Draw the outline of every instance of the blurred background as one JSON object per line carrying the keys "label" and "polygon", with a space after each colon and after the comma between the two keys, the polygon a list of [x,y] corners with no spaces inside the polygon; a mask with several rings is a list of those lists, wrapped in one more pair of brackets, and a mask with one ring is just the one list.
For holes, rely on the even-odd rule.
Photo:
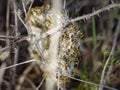
{"label": "blurred background", "polygon": [[[78,66],[77,72],[78,73],[74,76],[79,79],[91,82],[98,84],[100,83],[102,71],[107,60],[110,55],[110,60],[107,66],[107,68],[105,72],[104,84],[107,86],[115,88],[119,90],[120,90],[120,35],[120,9],[118,8],[114,8],[103,12],[98,15],[94,16],[87,20],[81,20],[76,22],[80,25],[80,31],[84,32],[83,33],[83,37],[81,40],[81,47],[80,51],[81,53],[81,57],[80,62]],[[19,43],[13,43],[15,42],[14,38],[10,37],[10,40],[3,36],[5,36],[9,35],[10,36],[15,36],[15,24],[14,5],[10,3],[14,3],[14,0],[0,0],[0,50],[3,50],[3,48],[10,45],[15,44],[15,46],[19,46],[18,63],[29,60],[30,58],[28,50],[29,43],[25,40]],[[0,84],[1,90],[15,90],[15,88],[18,84],[23,87],[19,90],[34,90],[36,85],[37,86],[38,86],[42,79],[42,72],[38,72],[38,67],[36,66],[31,66],[31,64],[25,64],[20,66],[15,70],[16,74],[15,74],[13,69],[8,69],[4,71],[0,70],[1,75],[0,76]],[[116,4],[120,3],[120,0],[66,0],[65,8],[69,13],[70,19],[72,19],[91,13],[111,4],[118,3]],[[3,67],[8,66],[14,64],[15,53],[15,49],[14,48],[10,48],[3,51],[5,52],[0,53],[0,66]],[[97,86],[82,82],[79,82],[71,79],[71,82],[67,90],[98,90],[99,87]],[[23,12],[23,8],[22,4],[23,2],[27,10],[31,4],[32,0],[15,0],[16,8],[20,10],[20,14],[22,18],[26,16],[21,12]],[[25,28],[23,24],[18,20],[17,24],[18,28],[19,33],[20,31],[20,36],[27,36],[27,33]],[[32,7],[41,6],[47,4],[51,4],[49,0],[34,0],[32,6]],[[24,82],[19,80],[21,76],[23,76],[27,78]],[[111,89],[103,88],[103,90],[109,90]],[[110,54],[112,48],[114,48],[112,51],[112,55]],[[42,85],[42,88],[44,88],[44,85]],[[31,68],[35,68],[33,69],[31,70]],[[15,78],[15,82],[13,81]],[[12,84],[16,83],[16,85]],[[39,90],[43,90],[45,89],[41,89]],[[31,71],[29,71],[30,68]]]}

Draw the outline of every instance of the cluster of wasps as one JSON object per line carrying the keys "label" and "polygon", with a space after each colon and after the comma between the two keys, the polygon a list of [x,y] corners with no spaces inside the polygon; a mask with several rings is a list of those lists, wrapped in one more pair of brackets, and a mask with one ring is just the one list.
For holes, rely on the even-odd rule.
{"label": "cluster of wasps", "polygon": [[[59,65],[58,69],[60,74],[60,86],[64,88],[67,87],[70,81],[66,76],[74,76],[75,74],[74,72],[78,65],[80,58],[80,39],[83,34],[81,33],[79,25],[74,23],[71,23],[65,27],[62,33],[62,34],[59,39],[58,53],[59,59],[60,57]],[[52,9],[50,5],[44,5],[41,7],[36,7],[31,9],[28,16],[25,21],[27,26],[31,31],[34,36],[35,39],[34,39],[29,41],[31,41],[30,44],[29,50],[32,58],[41,60],[41,56],[38,52],[37,48],[33,45],[34,41],[37,37],[39,37],[44,33],[48,31],[52,28],[53,28],[52,21],[52,13],[54,9]],[[46,55],[47,50],[49,50],[50,45],[50,41],[51,35],[46,36],[46,37],[39,41],[39,44],[41,48],[43,54],[45,57],[44,52]],[[68,12],[67,10],[63,10],[56,12],[62,14],[64,20],[65,20],[69,19]],[[43,69],[45,68],[42,68],[43,72],[48,72]],[[47,58],[46,56],[45,60]],[[57,74],[56,77],[57,79]]]}

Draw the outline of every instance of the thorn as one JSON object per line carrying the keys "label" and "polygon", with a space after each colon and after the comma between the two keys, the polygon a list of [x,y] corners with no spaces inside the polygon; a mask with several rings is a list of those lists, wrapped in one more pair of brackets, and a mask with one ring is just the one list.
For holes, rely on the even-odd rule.
{"label": "thorn", "polygon": [[86,17],[85,20],[88,21],[88,17]]}
{"label": "thorn", "polygon": [[98,12],[97,16],[100,18],[100,14]]}
{"label": "thorn", "polygon": [[84,19],[88,21],[90,19],[90,15],[89,15],[85,17],[86,18]]}

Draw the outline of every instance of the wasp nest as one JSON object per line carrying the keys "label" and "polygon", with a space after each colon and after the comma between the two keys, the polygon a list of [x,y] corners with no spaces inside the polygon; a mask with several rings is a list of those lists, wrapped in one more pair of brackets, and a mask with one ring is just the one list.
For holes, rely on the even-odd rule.
{"label": "wasp nest", "polygon": [[[57,44],[58,42],[57,51],[57,58],[58,56],[57,63],[57,69],[53,72],[57,72],[55,74],[56,81],[58,77],[57,74],[61,75],[60,76],[60,86],[62,87],[66,87],[69,81],[69,79],[65,76],[74,76],[74,70],[77,65],[78,65],[80,54],[80,36],[81,34],[79,26],[76,24],[71,23],[66,26],[63,28],[61,28],[68,19],[69,19],[68,14],[66,10],[56,11],[49,6],[51,5],[44,5],[46,6],[32,8],[29,13],[28,17],[26,19],[26,24],[28,28],[29,32],[28,31],[30,38],[30,45],[29,50],[32,58],[37,59],[41,62],[40,65],[41,71],[42,69],[45,74],[47,73],[50,74],[49,72],[52,72],[52,69],[51,71],[47,68],[50,63],[49,60],[49,53],[53,52],[55,51],[49,51],[53,49],[50,49],[51,39],[52,35],[58,33],[56,32],[55,32],[51,34],[46,33],[49,32],[51,30],[52,33],[56,28],[57,26],[61,26],[58,30],[62,34],[60,34]],[[61,23],[57,22],[58,20],[63,23]],[[37,44],[37,45],[35,44],[36,42]],[[56,13],[53,13],[54,12]]]}

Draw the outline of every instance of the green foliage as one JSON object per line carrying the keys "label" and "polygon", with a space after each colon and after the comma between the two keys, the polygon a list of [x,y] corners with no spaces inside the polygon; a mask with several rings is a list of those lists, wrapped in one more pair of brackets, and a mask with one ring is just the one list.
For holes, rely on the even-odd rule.
{"label": "green foliage", "polygon": [[104,57],[109,56],[110,52],[108,49],[103,52]]}
{"label": "green foliage", "polygon": [[119,64],[120,66],[120,59],[115,58],[111,60],[109,64],[112,65],[118,65]]}

